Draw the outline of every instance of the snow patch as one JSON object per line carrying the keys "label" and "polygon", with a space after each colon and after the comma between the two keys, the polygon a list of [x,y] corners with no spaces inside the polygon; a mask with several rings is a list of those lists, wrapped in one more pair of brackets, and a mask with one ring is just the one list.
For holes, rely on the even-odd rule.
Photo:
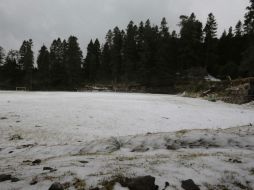
{"label": "snow patch", "polygon": [[218,82],[222,81],[220,79],[216,78],[211,75],[209,75],[204,78],[204,79],[208,81]]}

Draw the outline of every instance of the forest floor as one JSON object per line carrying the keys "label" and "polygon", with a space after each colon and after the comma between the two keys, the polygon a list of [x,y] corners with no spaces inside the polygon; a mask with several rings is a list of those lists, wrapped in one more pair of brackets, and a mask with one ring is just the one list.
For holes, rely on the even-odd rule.
{"label": "forest floor", "polygon": [[[64,92],[20,92],[0,91],[0,190],[19,189],[29,190],[34,189],[48,189],[53,182],[60,182],[68,189],[89,189],[100,186],[105,181],[121,177],[130,177],[150,175],[156,178],[155,184],[163,190],[165,182],[169,183],[168,189],[181,189],[182,180],[192,179],[201,189],[254,189],[254,104],[237,105],[220,102],[210,102],[205,100],[168,95],[151,94]],[[8,180],[3,180],[3,174],[10,175]],[[125,189],[116,184],[115,189]]]}

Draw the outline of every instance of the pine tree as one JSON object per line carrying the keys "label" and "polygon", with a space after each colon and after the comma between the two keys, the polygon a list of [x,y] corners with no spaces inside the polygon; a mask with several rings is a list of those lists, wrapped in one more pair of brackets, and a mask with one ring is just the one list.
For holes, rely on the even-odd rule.
{"label": "pine tree", "polygon": [[102,82],[110,82],[112,79],[112,70],[110,65],[111,59],[111,50],[109,44],[108,45],[107,41],[103,47],[101,57],[101,65],[99,75]]}
{"label": "pine tree", "polygon": [[227,38],[230,39],[234,37],[233,30],[233,29],[234,28],[230,27],[227,34]]}
{"label": "pine tree", "polygon": [[248,46],[246,50],[245,50],[243,54],[243,58],[241,68],[241,70],[244,76],[253,76],[254,74],[254,0],[250,0],[250,6],[247,7],[247,11],[248,11],[245,15],[245,20],[244,25],[245,33],[247,34]]}
{"label": "pine tree", "polygon": [[241,53],[236,45],[236,39],[234,36],[233,29],[231,26],[228,30],[228,32],[224,32],[222,36],[219,41],[218,49],[219,55],[219,63],[218,68],[216,68],[218,75],[222,78],[229,76],[232,78],[236,78],[238,75],[238,64],[239,64],[237,60]]}
{"label": "pine tree", "polygon": [[34,66],[33,64],[34,62],[34,58],[32,49],[33,43],[31,39],[27,41],[24,41],[20,49],[19,53],[20,55],[20,59],[19,64],[20,62],[21,67],[25,72],[29,73],[33,70]]}
{"label": "pine tree", "polygon": [[180,32],[181,38],[185,40],[191,41],[195,41],[199,43],[202,41],[203,35],[202,27],[202,23],[196,19],[196,17],[194,13],[192,13],[189,17],[184,15],[180,16],[181,21],[179,25],[181,27]]}
{"label": "pine tree", "polygon": [[241,37],[243,34],[243,25],[241,21],[237,21],[239,22],[236,24],[234,32],[235,32],[235,36],[237,37]]}
{"label": "pine tree", "polygon": [[20,57],[19,52],[15,50],[10,50],[7,55],[5,59],[5,62],[3,66],[3,71],[4,77],[9,85],[18,86],[18,85],[22,85],[21,79],[22,73],[21,74],[21,69],[18,62]]}
{"label": "pine tree", "polygon": [[50,58],[50,54],[46,46],[44,45],[43,45],[40,50],[39,53],[37,60],[38,71],[39,73],[40,84],[45,87],[48,87],[50,84],[50,71],[51,65]]}
{"label": "pine tree", "polygon": [[254,32],[254,0],[250,0],[250,6],[247,7],[246,10],[247,8],[247,13],[245,15],[245,19],[244,26],[245,32],[248,34],[252,34],[253,36]]}
{"label": "pine tree", "polygon": [[140,74],[141,82],[142,83],[146,85],[153,85],[157,83],[156,76],[156,57],[158,49],[157,47],[158,43],[157,44],[159,37],[159,30],[157,26],[152,27],[149,18],[145,23],[144,28],[140,28],[139,31],[143,30],[141,41],[142,39],[140,56],[141,68]]}
{"label": "pine tree", "polygon": [[180,43],[180,53],[179,57],[180,71],[188,70],[189,69],[194,67],[198,67],[202,66],[202,57],[201,53],[202,49],[202,44],[203,36],[202,23],[196,19],[196,17],[194,13],[192,13],[189,17],[184,15],[180,17],[181,21],[179,25],[180,25],[180,36],[181,34]]}
{"label": "pine tree", "polygon": [[213,39],[217,37],[217,23],[215,18],[213,14],[211,12],[208,16],[207,22],[205,28],[204,27],[205,38],[205,42],[209,42],[208,41]]}
{"label": "pine tree", "polygon": [[95,81],[94,74],[94,65],[95,61],[94,48],[94,44],[92,40],[91,40],[87,47],[87,53],[86,58],[85,58],[83,67],[85,76],[84,76],[86,80],[90,81],[88,82],[93,82]]}
{"label": "pine tree", "polygon": [[249,77],[253,77],[254,75],[254,45],[250,46],[247,50],[246,49],[243,55],[244,59],[242,60],[241,71],[243,74],[243,76]]}
{"label": "pine tree", "polygon": [[140,61],[140,70],[139,68],[140,74],[139,72],[140,77],[140,81],[145,84],[149,84],[150,83],[151,69],[151,65],[150,67],[152,57],[152,53],[150,47],[152,46],[150,46],[152,38],[151,36],[152,30],[149,18],[145,23],[143,26],[143,22],[140,23],[139,30],[139,41],[138,41]]}
{"label": "pine tree", "polygon": [[131,82],[136,80],[137,70],[138,55],[137,50],[137,26],[135,26],[132,20],[128,25],[126,31],[126,36],[124,37],[123,52],[123,63],[124,77],[123,75],[124,80]]}
{"label": "pine tree", "polygon": [[50,48],[50,58],[51,64],[50,73],[51,85],[54,87],[59,88],[63,88],[68,82],[67,73],[65,63],[64,51],[64,47],[62,42],[60,38],[57,38],[59,39],[53,41]]}
{"label": "pine tree", "polygon": [[115,27],[113,31],[113,37],[112,42],[113,42],[112,46],[111,57],[111,63],[113,82],[117,83],[121,81],[122,77],[121,77],[123,73],[122,68],[122,57],[123,39],[123,32],[117,27]]}
{"label": "pine tree", "polygon": [[4,75],[3,77],[4,74],[3,69],[4,61],[5,53],[4,55],[4,50],[0,45],[0,82],[4,80]]}
{"label": "pine tree", "polygon": [[98,39],[96,39],[94,43],[93,43],[92,39],[88,45],[87,50],[87,55],[85,59],[85,73],[89,82],[93,82],[93,83],[99,80],[99,74],[101,67],[100,69],[101,63],[101,55],[100,44]]}
{"label": "pine tree", "polygon": [[113,43],[113,33],[110,29],[106,35],[106,43],[108,44],[109,48],[111,48]]}
{"label": "pine tree", "polygon": [[139,24],[137,31],[137,53],[138,59],[136,69],[137,76],[136,77],[137,81],[140,82],[144,81],[144,67],[145,69],[144,63],[142,59],[142,58],[144,54],[144,23],[141,21]]}
{"label": "pine tree", "polygon": [[[73,36],[70,36],[68,40],[68,43],[63,43],[64,54],[65,64],[68,79],[68,83],[71,88],[76,87],[78,87],[81,81],[81,70],[82,60],[83,58],[81,50],[79,46],[77,37]],[[65,49],[66,47],[66,51]]]}
{"label": "pine tree", "polygon": [[30,88],[32,88],[32,83],[33,78],[32,78],[34,66],[34,57],[32,49],[33,43],[31,39],[27,41],[24,41],[21,47],[20,48],[19,54],[20,54],[19,64],[24,73],[24,80],[26,85]]}
{"label": "pine tree", "polygon": [[0,46],[0,67],[3,66],[5,57],[4,49]]}
{"label": "pine tree", "polygon": [[172,45],[168,25],[167,27],[167,22],[165,18],[163,18],[161,22],[157,44],[158,50],[156,56],[156,67],[154,75],[155,75],[156,81],[155,83],[162,85],[167,85],[171,82],[171,78],[174,72],[175,72],[175,68],[174,64],[176,64],[174,57],[175,56],[171,54],[174,52]]}
{"label": "pine tree", "polygon": [[170,33],[169,35],[169,29],[167,25],[167,22],[165,17],[164,16],[161,22],[160,31],[160,33],[161,37],[166,39],[169,38]]}
{"label": "pine tree", "polygon": [[94,65],[95,63],[95,71],[94,75],[96,76],[94,76],[96,81],[99,81],[100,80],[99,71],[101,68],[101,48],[100,43],[98,39],[96,39],[94,43],[94,49],[95,61]]}
{"label": "pine tree", "polygon": [[217,23],[215,18],[213,14],[211,12],[208,16],[207,22],[205,27],[204,30],[205,37],[204,44],[204,66],[207,67],[207,71],[212,74],[215,75],[219,74],[216,72],[218,65],[217,67],[218,60],[218,56],[216,51],[217,49],[217,38],[216,40],[217,34]]}
{"label": "pine tree", "polygon": [[237,66],[237,74],[235,74],[235,78],[236,77],[242,76],[241,69],[241,64],[243,57],[243,53],[246,49],[246,45],[248,40],[247,41],[246,35],[244,35],[243,25],[241,21],[238,21],[238,22],[235,27],[234,34],[234,38],[232,39],[233,43],[232,41],[233,52],[231,54],[233,55],[233,59]]}

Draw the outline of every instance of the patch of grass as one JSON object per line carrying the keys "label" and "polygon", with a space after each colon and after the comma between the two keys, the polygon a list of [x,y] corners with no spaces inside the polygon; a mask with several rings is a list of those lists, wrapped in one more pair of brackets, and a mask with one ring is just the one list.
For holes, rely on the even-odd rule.
{"label": "patch of grass", "polygon": [[188,133],[188,130],[179,130],[181,131],[177,131],[175,134],[177,138],[180,138],[187,133]]}
{"label": "patch of grass", "polygon": [[187,158],[192,159],[200,157],[207,157],[211,155],[204,153],[191,153],[193,154],[183,155],[184,158],[189,159]]}
{"label": "patch of grass", "polygon": [[215,102],[217,101],[217,99],[215,95],[209,95],[207,98],[208,101]]}
{"label": "patch of grass", "polygon": [[122,161],[131,161],[137,159],[136,157],[126,157],[122,156],[120,157],[116,157],[117,160]]}
{"label": "patch of grass", "polygon": [[244,183],[245,181],[243,178],[241,181],[239,174],[235,172],[229,171],[224,171],[224,174],[221,180],[221,183],[224,185],[228,185],[225,187],[229,187],[227,188],[232,189],[232,187],[236,188],[237,186],[237,189],[244,189],[248,190],[252,188],[248,187],[248,186],[247,182],[246,184]]}
{"label": "patch of grass", "polygon": [[250,170],[250,174],[253,175],[254,175],[254,168],[251,168]]}
{"label": "patch of grass", "polygon": [[59,177],[51,176],[48,175],[44,177],[44,180],[54,181],[55,179],[59,179],[57,178]]}
{"label": "patch of grass", "polygon": [[103,181],[101,184],[106,190],[112,190],[114,189],[114,185],[117,183],[118,183],[122,184],[120,183],[125,180],[125,178],[123,174],[118,174],[113,176],[112,177],[112,178],[108,180]]}
{"label": "patch of grass", "polygon": [[248,187],[244,185],[240,182],[239,181],[235,181],[233,184],[241,189],[248,189]]}
{"label": "patch of grass", "polygon": [[116,137],[112,137],[110,140],[110,146],[108,147],[112,153],[113,152],[114,152],[121,149],[122,148],[124,144],[122,140]]}
{"label": "patch of grass", "polygon": [[85,180],[80,179],[78,178],[74,178],[73,186],[74,186],[76,190],[85,190],[86,186],[86,184]]}
{"label": "patch of grass", "polygon": [[96,172],[98,173],[94,173],[87,175],[91,177],[96,177],[103,176],[112,175],[112,172]]}
{"label": "patch of grass", "polygon": [[227,186],[223,185],[211,185],[206,183],[206,184],[203,185],[208,189],[206,190],[230,190]]}
{"label": "patch of grass", "polygon": [[182,97],[192,98],[196,98],[199,97],[199,94],[195,92],[188,92],[190,91],[186,92],[186,90],[182,95]]}
{"label": "patch of grass", "polygon": [[14,140],[23,140],[23,137],[19,134],[15,134],[11,136],[10,136],[9,140],[13,141]]}

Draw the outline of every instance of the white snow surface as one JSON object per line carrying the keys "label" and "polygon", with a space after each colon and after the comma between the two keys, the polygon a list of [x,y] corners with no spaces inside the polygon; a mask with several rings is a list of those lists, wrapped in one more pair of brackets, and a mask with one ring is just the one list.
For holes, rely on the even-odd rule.
{"label": "white snow surface", "polygon": [[[0,190],[19,189],[25,190],[36,189],[48,189],[53,182],[58,181],[64,184],[71,183],[69,189],[75,189],[73,185],[75,180],[80,179],[85,180],[88,189],[100,185],[102,181],[108,180],[116,176],[123,175],[128,177],[150,175],[156,177],[156,183],[162,190],[166,181],[170,183],[169,189],[181,189],[181,180],[193,179],[203,189],[216,189],[217,185],[225,184],[228,189],[242,189],[239,187],[254,189],[254,109],[252,105],[236,105],[182,97],[169,95],[147,94],[66,92],[18,92],[0,91],[0,174],[8,174],[20,178],[19,182],[13,183],[9,181],[0,182]],[[55,171],[43,171],[45,166],[58,170]],[[41,159],[41,163],[37,165],[31,163],[37,159]],[[116,184],[114,189],[128,189]],[[33,180],[39,182],[34,185],[29,184]]]}
{"label": "white snow surface", "polygon": [[61,92],[0,92],[0,117],[6,117],[9,119],[1,120],[1,134],[5,134],[7,127],[24,135],[26,139],[36,139],[37,143],[57,144],[61,143],[92,140],[98,138],[102,138],[114,136],[121,136],[160,132],[170,132],[185,129],[220,128],[225,128],[244,125],[254,122],[254,109],[248,109],[241,106],[228,104],[220,102],[214,103],[199,99],[194,99],[168,95],[136,94],[112,93],[83,93]]}

